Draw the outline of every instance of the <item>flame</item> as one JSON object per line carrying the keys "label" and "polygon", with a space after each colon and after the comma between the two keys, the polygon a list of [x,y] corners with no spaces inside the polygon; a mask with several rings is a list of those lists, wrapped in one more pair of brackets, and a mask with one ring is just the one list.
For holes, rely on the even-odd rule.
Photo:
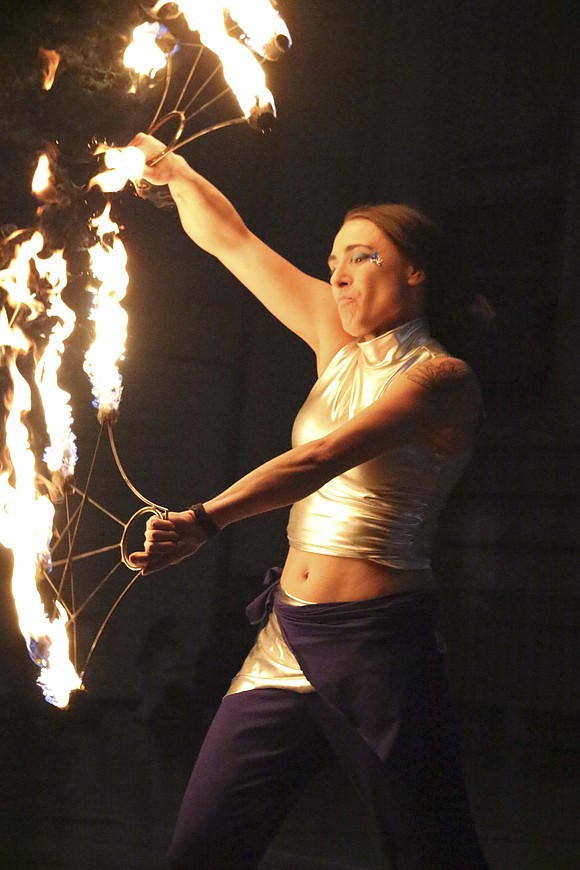
{"label": "flame", "polygon": [[38,195],[43,193],[50,185],[52,181],[52,174],[50,168],[50,162],[47,154],[43,153],[39,158],[36,169],[34,173],[31,186],[32,192]]}
{"label": "flame", "polygon": [[[9,304],[14,310],[11,326],[22,315],[29,322],[43,313],[60,319],[50,333],[46,347],[36,367],[35,378],[43,400],[49,444],[44,458],[51,472],[60,470],[65,478],[73,473],[76,460],[75,438],[72,432],[72,415],[69,403],[70,395],[59,388],[57,378],[66,339],[70,336],[75,324],[75,315],[62,300],[62,291],[67,284],[66,263],[60,251],[47,258],[39,257],[44,245],[42,234],[36,231],[28,241],[16,246],[14,258],[5,270],[0,271],[0,286],[7,291]],[[49,288],[46,292],[48,299],[44,305],[30,290],[31,276],[31,262],[38,276]],[[9,333],[4,336],[4,344],[11,345]],[[5,319],[7,313],[2,309]]]}
{"label": "flame", "polygon": [[98,242],[89,249],[92,272],[100,286],[87,288],[93,295],[93,305],[90,316],[95,325],[95,339],[85,356],[84,368],[91,381],[95,404],[101,422],[116,419],[122,391],[122,379],[117,365],[124,352],[127,328],[127,314],[120,304],[126,293],[129,278],[126,269],[127,255],[123,244],[118,236],[119,226],[110,219],[110,202],[100,216],[92,220],[91,224],[97,232]]}
{"label": "flame", "polygon": [[167,64],[167,56],[156,42],[160,29],[161,24],[146,22],[133,29],[133,40],[127,47],[124,54],[124,63],[126,67],[140,74],[152,78]]}
{"label": "flame", "polygon": [[269,0],[232,0],[222,8],[239,26],[244,31],[246,44],[254,51],[269,60],[277,60],[291,44],[290,34],[285,23],[278,13],[272,6]]}
{"label": "flame", "polygon": [[224,77],[235,95],[245,116],[249,118],[255,106],[264,107],[269,105],[274,108],[273,96],[266,86],[264,73],[259,63],[249,49],[227,34],[224,24],[224,12],[229,6],[216,0],[206,0],[203,4],[193,0],[180,0],[179,6],[191,30],[198,31],[202,42],[220,58],[223,66]]}
{"label": "flame", "polygon": [[47,91],[51,89],[54,82],[56,73],[60,60],[60,55],[57,51],[49,49],[45,49],[41,47],[38,52],[39,56],[43,63],[43,89]]}
{"label": "flame", "polygon": [[104,145],[99,145],[95,151],[96,154],[104,153],[104,159],[107,169],[93,177],[89,183],[89,189],[97,184],[105,192],[115,192],[121,190],[128,181],[137,182],[142,176],[145,165],[145,156],[142,150],[134,146],[129,146],[122,148],[114,148]]}
{"label": "flame", "polygon": [[76,440],[72,430],[73,419],[69,402],[70,394],[61,389],[58,383],[58,374],[66,341],[74,329],[76,318],[74,312],[63,302],[62,293],[67,283],[67,272],[66,263],[61,252],[54,252],[50,258],[34,260],[40,277],[45,279],[51,288],[46,314],[57,319],[49,335],[46,347],[36,367],[35,378],[42,399],[49,442],[43,458],[51,472],[60,472],[65,479],[73,474],[77,457]]}
{"label": "flame", "polygon": [[46,613],[36,585],[37,576],[42,568],[50,568],[50,545],[54,509],[48,497],[39,493],[36,484],[35,458],[30,446],[29,433],[24,421],[31,410],[31,390],[17,365],[18,357],[31,351],[31,343],[15,320],[19,314],[29,320],[35,319],[45,307],[30,291],[32,280],[31,261],[39,276],[56,289],[54,298],[59,299],[66,268],[53,257],[43,260],[38,256],[44,244],[43,236],[36,231],[31,239],[17,246],[14,258],[7,269],[0,272],[0,285],[7,291],[9,304],[15,308],[10,324],[4,307],[0,312],[0,340],[2,363],[9,373],[12,386],[11,396],[7,396],[6,447],[10,468],[4,468],[0,476],[0,542],[13,552],[12,590],[18,615],[19,625],[31,656],[41,669],[37,682],[42,687],[46,700],[60,707],[67,706],[71,691],[80,688],[81,682],[68,656],[69,643],[66,628],[66,612],[57,604],[57,617],[51,620]]}
{"label": "flame", "polygon": [[4,270],[0,271],[0,286],[6,290],[8,303],[14,310],[12,317],[13,324],[24,305],[28,311],[28,319],[32,320],[44,311],[44,306],[30,291],[29,287],[30,269],[30,260],[35,261],[44,245],[44,240],[40,232],[35,232],[30,239],[16,246],[14,258]]}
{"label": "flame", "polygon": [[[248,46],[269,59],[276,59],[290,43],[290,36],[285,24],[268,0],[248,0],[243,3],[233,2],[228,4],[214,0],[182,0],[174,5],[182,12],[190,29],[199,32],[201,42],[220,58],[225,78],[236,97],[245,116],[251,119],[263,111],[271,116],[275,114],[274,98],[267,87],[262,67]],[[89,183],[89,189],[97,184],[106,193],[119,191],[131,180],[136,186],[142,177],[145,161],[143,151],[133,146],[115,148],[100,144],[94,153],[104,153],[106,170],[93,177]],[[161,26],[157,23],[145,23],[133,29],[133,43],[127,47],[124,57],[125,65],[139,74],[152,77],[167,63],[167,55],[156,42]],[[225,25],[226,14],[236,21],[245,33],[246,46],[228,35]],[[165,5],[159,0],[154,9]]]}
{"label": "flame", "polygon": [[68,657],[68,640],[63,610],[59,608],[59,617],[51,621],[47,615],[36,586],[36,578],[40,567],[50,561],[48,547],[52,533],[53,507],[48,497],[36,494],[34,458],[28,442],[28,431],[21,418],[30,411],[30,388],[16,366],[18,348],[5,348],[4,357],[13,382],[13,395],[11,409],[6,424],[6,443],[13,469],[14,487],[9,483],[6,471],[0,480],[0,538],[3,545],[12,550],[14,563],[12,579],[12,590],[17,610],[20,629],[25,639],[31,656],[41,669],[37,682],[42,687],[46,700],[62,708],[68,704],[70,692],[80,687],[80,679]]}

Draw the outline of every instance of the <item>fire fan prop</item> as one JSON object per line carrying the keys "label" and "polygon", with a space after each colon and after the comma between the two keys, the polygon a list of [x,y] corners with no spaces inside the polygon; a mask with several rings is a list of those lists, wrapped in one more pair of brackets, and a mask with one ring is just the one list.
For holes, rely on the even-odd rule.
{"label": "fire fan prop", "polygon": [[[147,132],[159,134],[160,129],[172,122],[176,124],[176,130],[168,144],[150,163],[155,163],[165,155],[206,134],[232,125],[249,123],[252,128],[260,132],[268,132],[272,127],[276,114],[273,96],[266,86],[264,71],[256,55],[264,61],[277,61],[291,45],[290,35],[285,24],[268,0],[241,0],[225,3],[220,0],[182,0],[176,3],[159,0],[154,6],[141,6],[157,21],[144,23],[135,28],[132,42],[125,51],[124,62],[136,77],[132,87],[137,88],[143,76],[153,80],[163,69],[165,77],[161,98]],[[106,171],[92,179],[106,191],[118,191],[128,180],[138,184],[142,158],[135,148],[112,149],[102,146]],[[198,130],[183,138],[184,131],[211,106],[232,92],[236,98],[243,115],[224,120]],[[175,95],[172,91],[173,56],[178,49],[189,50],[194,54],[185,80]],[[199,36],[199,43],[179,42],[169,28],[178,18],[184,18],[189,33],[196,32]],[[216,59],[199,86],[195,76],[207,51]],[[207,97],[207,89],[221,70],[227,84],[214,95]]]}
{"label": "fire fan prop", "polygon": [[[4,384],[5,445],[0,445],[0,542],[13,553],[12,589],[20,627],[31,657],[41,669],[38,681],[47,701],[61,708],[68,705],[71,692],[83,688],[85,671],[109,618],[140,574],[127,560],[127,533],[133,522],[147,512],[163,514],[166,509],[141,495],[124,472],[114,440],[113,427],[118,417],[123,384],[118,365],[123,356],[127,329],[127,315],[121,304],[128,286],[127,257],[108,203],[102,213],[89,222],[94,242],[89,249],[92,343],[85,356],[84,368],[90,380],[100,427],[84,488],[80,489],[74,476],[78,456],[69,394],[59,386],[59,369],[77,318],[62,297],[69,276],[62,251],[50,251],[41,231],[16,231],[0,246],[0,288],[4,293],[0,309],[0,370]],[[274,100],[265,83],[262,62],[279,59],[291,44],[287,28],[269,0],[243,0],[226,3],[215,0],[182,0],[178,3],[159,1],[152,5],[140,4],[148,20],[136,28],[123,60],[132,73],[132,91],[159,86],[161,93],[148,133],[175,123],[173,136],[155,160],[193,140],[223,127],[246,122],[261,133],[269,130],[275,117]],[[90,495],[90,484],[104,429],[121,478],[143,505],[126,523]],[[77,664],[75,620],[122,565],[134,572],[99,627],[82,668]],[[144,157],[141,151],[132,147],[112,148],[103,144],[98,149],[106,167],[89,182],[107,192],[119,191],[130,179],[139,189]],[[89,503],[121,526],[121,541],[83,553],[74,552],[83,510]],[[117,551],[118,561],[79,604],[73,585],[73,563],[110,551]],[[208,108],[233,92],[243,114],[191,131],[192,121],[201,119]],[[40,156],[31,187],[41,203],[54,202],[55,183],[48,154]],[[175,86],[175,53],[190,54],[185,74]],[[209,97],[208,85],[219,80],[220,70],[227,85]],[[56,53],[51,51],[51,85],[59,62]],[[38,586],[40,580],[51,591],[48,605]],[[55,511],[65,514],[60,532],[56,530]],[[66,545],[69,550],[63,559],[54,559],[57,549]],[[58,583],[53,581],[53,567],[61,574]],[[200,84],[195,75],[206,67]],[[43,435],[38,436],[39,416]]]}

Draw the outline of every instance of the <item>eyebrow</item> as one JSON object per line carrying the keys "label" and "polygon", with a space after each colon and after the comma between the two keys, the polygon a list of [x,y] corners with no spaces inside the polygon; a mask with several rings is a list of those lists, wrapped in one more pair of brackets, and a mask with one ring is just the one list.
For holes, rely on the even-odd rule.
{"label": "eyebrow", "polygon": [[[365,248],[369,250],[374,250],[373,246],[370,246],[363,243],[359,243],[355,244],[351,244],[345,247],[344,252],[345,253],[357,248]],[[339,258],[335,254],[331,254],[328,259],[328,265],[332,265],[330,264],[334,262]]]}

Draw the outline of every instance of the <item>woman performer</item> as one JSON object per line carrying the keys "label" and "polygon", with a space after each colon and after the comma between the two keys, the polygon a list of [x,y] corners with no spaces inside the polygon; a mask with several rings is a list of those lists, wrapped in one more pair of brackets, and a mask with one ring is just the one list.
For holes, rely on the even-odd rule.
{"label": "woman performer", "polygon": [[[292,504],[288,528],[289,552],[283,570],[270,570],[265,591],[248,609],[251,620],[262,624],[257,640],[219,708],[198,757],[183,803],[169,857],[174,868],[256,868],[293,798],[330,747],[360,793],[376,825],[392,870],[481,870],[487,866],[477,841],[461,774],[453,710],[435,627],[436,595],[429,560],[438,513],[468,461],[482,412],[480,392],[474,373],[430,336],[427,317],[435,323],[449,303],[441,277],[440,235],[431,222],[419,212],[397,204],[351,209],[335,239],[329,259],[330,283],[309,277],[252,235],[230,202],[173,152],[143,173],[150,184],[168,184],[185,230],[199,246],[216,256],[276,317],[315,350],[319,377],[294,423],[292,449],[264,464],[206,503],[148,522],[145,549],[131,558],[147,574],[183,560],[229,523]],[[162,143],[141,134],[134,142],[149,159],[161,153]]]}

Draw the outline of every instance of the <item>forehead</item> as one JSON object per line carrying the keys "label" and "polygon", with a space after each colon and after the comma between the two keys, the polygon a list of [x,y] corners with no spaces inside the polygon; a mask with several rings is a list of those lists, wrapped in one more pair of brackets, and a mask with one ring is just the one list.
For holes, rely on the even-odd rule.
{"label": "forehead", "polygon": [[374,248],[384,244],[389,241],[373,222],[363,218],[356,218],[346,222],[339,230],[334,240],[333,249],[333,253],[339,253],[348,246],[353,245],[362,245]]}

